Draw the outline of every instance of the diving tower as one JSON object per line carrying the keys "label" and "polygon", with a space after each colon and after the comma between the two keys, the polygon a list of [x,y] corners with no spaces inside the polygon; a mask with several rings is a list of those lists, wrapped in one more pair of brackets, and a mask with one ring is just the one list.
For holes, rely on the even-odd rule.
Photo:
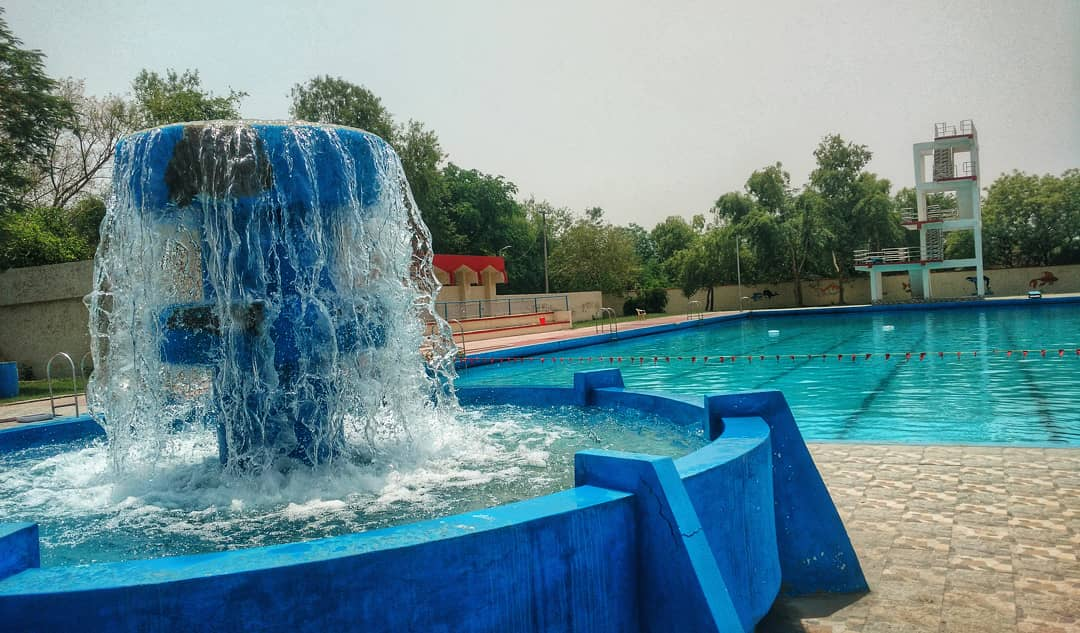
{"label": "diving tower", "polygon": [[[936,123],[933,141],[913,144],[916,207],[901,209],[901,221],[905,229],[919,232],[919,246],[886,248],[880,251],[856,250],[854,258],[856,270],[870,273],[871,302],[882,301],[883,291],[882,273],[907,271],[913,298],[932,299],[931,271],[941,269],[975,268],[976,296],[983,297],[987,292],[983,269],[977,133],[973,121],[964,119],[958,126],[945,123]],[[971,231],[974,248],[973,258],[945,259],[945,239],[948,232]]]}

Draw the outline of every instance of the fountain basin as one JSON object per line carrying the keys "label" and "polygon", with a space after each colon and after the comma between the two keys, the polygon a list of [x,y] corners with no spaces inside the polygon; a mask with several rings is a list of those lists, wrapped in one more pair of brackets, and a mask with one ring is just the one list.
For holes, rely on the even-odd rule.
{"label": "fountain basin", "polygon": [[[779,391],[691,399],[624,390],[618,369],[577,373],[574,388],[475,388],[458,390],[462,404],[494,403],[599,406],[648,411],[682,423],[702,425],[712,443],[679,459],[606,451],[582,451],[575,457],[575,488],[555,494],[485,510],[365,533],[228,552],[72,567],[37,568],[37,538],[34,524],[0,525],[0,620],[15,630],[149,631],[180,630],[290,631],[365,630],[531,631],[536,630],[752,630],[781,591],[791,594],[863,591],[866,583],[841,521]],[[79,420],[0,432],[0,451],[97,432],[91,420]]]}

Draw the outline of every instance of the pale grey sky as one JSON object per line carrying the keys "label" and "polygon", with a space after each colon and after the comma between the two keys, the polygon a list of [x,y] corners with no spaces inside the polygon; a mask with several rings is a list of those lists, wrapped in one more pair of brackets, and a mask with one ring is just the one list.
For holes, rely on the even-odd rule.
{"label": "pale grey sky", "polygon": [[1056,174],[1080,164],[1080,1],[981,1],[681,2],[528,0],[429,2],[298,1],[8,0],[6,18],[18,38],[47,54],[48,73],[85,79],[88,94],[127,93],[138,70],[199,69],[205,86],[219,94],[229,87],[249,92],[240,109],[249,118],[287,118],[290,86],[319,74],[337,75],[375,91],[397,120],[418,119],[437,132],[445,150],[457,165],[503,175],[519,186],[522,197],[533,195],[577,211],[599,204],[611,221],[652,226],[668,215],[704,213],[721,193],[742,188],[751,171],[779,160],[790,170],[794,184],[802,184],[813,166],[812,152],[821,137],[833,131],[874,151],[870,169],[893,181],[894,189],[913,184],[911,144],[931,139],[934,122],[974,118],[979,131],[983,186],[1010,169]]}

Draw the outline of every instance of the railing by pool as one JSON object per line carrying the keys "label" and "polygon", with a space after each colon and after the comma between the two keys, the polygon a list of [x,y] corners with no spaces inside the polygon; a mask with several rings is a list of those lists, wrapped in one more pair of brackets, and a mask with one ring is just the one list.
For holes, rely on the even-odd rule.
{"label": "railing by pool", "polygon": [[456,301],[436,302],[436,312],[446,320],[455,319],[469,319],[499,316],[508,316],[558,310],[569,310],[569,299],[567,295],[552,295],[548,296],[483,300]]}

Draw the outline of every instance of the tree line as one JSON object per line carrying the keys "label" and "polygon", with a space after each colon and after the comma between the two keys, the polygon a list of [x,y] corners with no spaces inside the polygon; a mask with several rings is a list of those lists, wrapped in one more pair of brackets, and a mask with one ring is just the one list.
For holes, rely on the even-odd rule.
{"label": "tree line", "polygon": [[[738,267],[747,285],[795,281],[795,302],[802,305],[801,282],[824,277],[838,279],[842,303],[845,285],[854,273],[853,250],[917,244],[917,234],[900,226],[900,208],[915,206],[913,189],[891,192],[891,182],[866,170],[873,153],[868,148],[830,133],[814,148],[815,166],[806,183],[796,186],[780,161],[751,172],[741,190],[721,194],[710,208],[690,218],[672,214],[652,227],[612,225],[598,206],[576,213],[542,199],[519,199],[517,186],[506,178],[455,164],[443,150],[436,133],[417,120],[397,121],[378,96],[364,86],[339,77],[318,76],[290,88],[290,114],[293,118],[362,128],[387,140],[396,149],[437,253],[504,256],[510,279],[504,293],[545,291],[543,244],[547,239],[550,291],[600,290],[606,293],[656,296],[656,288],[679,287],[688,296],[705,289],[707,308],[712,308],[712,286],[735,283]],[[240,118],[244,92],[230,88],[226,94],[214,94],[203,87],[197,70],[141,71],[131,82],[131,96],[89,96],[79,80],[48,78],[42,52],[25,49],[6,24],[0,13],[0,269],[92,258],[109,188],[110,165],[116,140],[138,129],[184,121]],[[1080,170],[1070,169],[1059,176],[1005,173],[986,189],[982,204],[984,256],[988,266],[1045,266],[1080,262]],[[948,257],[967,257],[974,250],[970,233],[953,232],[945,245]],[[939,194],[930,203],[948,206],[956,200]]]}

